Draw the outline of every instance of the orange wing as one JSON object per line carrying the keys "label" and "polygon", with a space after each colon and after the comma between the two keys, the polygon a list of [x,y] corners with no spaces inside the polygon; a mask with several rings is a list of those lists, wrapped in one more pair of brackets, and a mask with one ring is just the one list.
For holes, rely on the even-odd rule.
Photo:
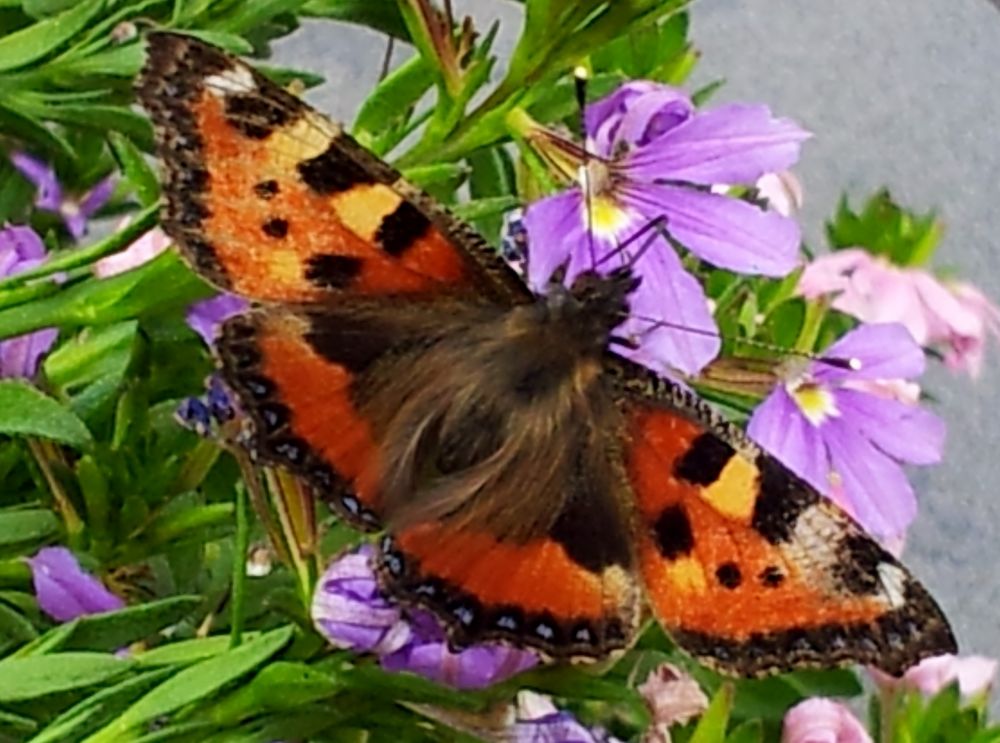
{"label": "orange wing", "polygon": [[158,150],[167,167],[165,229],[176,240],[195,269],[220,287],[255,299],[291,302],[317,302],[344,292],[368,295],[442,291],[463,288],[491,300],[507,303],[530,300],[531,294],[483,240],[343,132],[341,128],[234,57],[188,36],[155,32],[148,37],[149,57],[138,86],[138,96],[156,124]]}
{"label": "orange wing", "polygon": [[639,510],[638,555],[640,570],[655,615],[683,649],[722,672],[757,675],[807,666],[861,661],[897,674],[926,656],[955,651],[955,642],[944,615],[926,591],[899,562],[863,532],[855,522],[772,457],[758,450],[736,427],[720,420],[703,401],[629,364],[631,379],[627,389],[630,445],[626,465]]}

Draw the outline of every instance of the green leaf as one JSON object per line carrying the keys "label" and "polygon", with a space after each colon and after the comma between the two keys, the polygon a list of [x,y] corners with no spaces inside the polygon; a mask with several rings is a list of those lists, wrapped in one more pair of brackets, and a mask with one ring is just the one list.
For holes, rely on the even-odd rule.
{"label": "green leaf", "polygon": [[61,714],[34,737],[28,743],[67,743],[74,740],[79,740],[122,710],[137,697],[149,690],[173,673],[175,669],[165,668],[150,671],[118,683],[86,698]]}
{"label": "green leaf", "polygon": [[104,6],[104,0],[84,0],[58,15],[38,22],[0,38],[0,72],[19,68],[44,57],[66,42],[85,27]]}
{"label": "green leaf", "polygon": [[[136,662],[141,666],[185,665],[224,653],[230,649],[230,639],[227,635],[172,642],[139,654],[135,658]],[[250,641],[259,636],[260,632],[243,633],[243,641]]]}
{"label": "green leaf", "polygon": [[726,743],[763,743],[764,737],[763,723],[758,720],[753,720],[744,723],[735,728],[726,739]]}
{"label": "green leaf", "polygon": [[724,743],[726,736],[726,731],[733,698],[733,685],[725,682],[719,689],[712,698],[708,708],[699,721],[688,743]]}
{"label": "green leaf", "polygon": [[100,684],[128,672],[134,666],[131,661],[107,654],[78,652],[74,653],[60,653],[22,658],[10,658],[0,661],[0,704],[32,699],[51,694]]}
{"label": "green leaf", "polygon": [[113,722],[87,739],[86,743],[111,743],[122,739],[130,730],[194,702],[207,699],[225,685],[239,678],[268,659],[288,643],[293,633],[293,627],[285,627],[268,633],[225,653],[207,659],[187,668],[145,695],[132,705]]}
{"label": "green leaf", "polygon": [[410,39],[396,0],[307,0],[300,10],[304,16],[314,16],[334,19],[366,26],[403,40]]}
{"label": "green leaf", "polygon": [[34,118],[12,108],[8,105],[0,105],[0,129],[6,134],[21,140],[35,148],[49,159],[61,164],[74,163],[76,159],[76,155],[71,145],[60,135],[52,131],[41,122]]}
{"label": "green leaf", "polygon": [[0,600],[0,638],[13,641],[19,644],[31,641],[37,638],[38,634],[33,624],[22,614]]}
{"label": "green leaf", "polygon": [[134,144],[132,140],[118,132],[110,132],[109,137],[109,142],[112,152],[122,172],[132,187],[140,204],[146,208],[158,202],[160,195],[159,179],[140,149]]}
{"label": "green leaf", "polygon": [[160,630],[176,623],[189,615],[202,604],[202,598],[195,596],[179,596],[127,607],[117,611],[87,616],[79,619],[75,630],[64,643],[63,648],[112,651],[148,637]]}
{"label": "green leaf", "polygon": [[143,149],[150,150],[153,145],[153,130],[148,118],[126,107],[101,103],[69,103],[59,98],[20,91],[16,94],[7,96],[6,103],[23,114],[39,120],[51,121],[78,127],[88,128],[102,133],[118,131],[126,135],[138,143]]}
{"label": "green leaf", "polygon": [[[47,539],[57,533],[59,529],[59,521],[53,512],[47,509],[32,509],[28,510],[6,509],[0,512],[0,550],[4,550],[14,545],[33,544]],[[0,418],[4,411],[0,410]]]}
{"label": "green leaf", "polygon": [[25,13],[35,19],[40,19],[60,13],[70,8],[78,2],[78,0],[24,0],[20,4]]}
{"label": "green leaf", "polygon": [[277,661],[264,667],[249,684],[237,690],[208,710],[206,714],[212,721],[225,726],[232,726],[244,719],[261,713],[293,709],[334,695],[340,687],[332,677],[301,663]]}
{"label": "green leaf", "polygon": [[381,81],[363,103],[354,122],[352,132],[358,141],[378,154],[383,155],[392,149],[405,136],[407,123],[414,107],[434,82],[434,72],[426,60],[420,55],[415,55],[394,70]]}
{"label": "green leaf", "polygon": [[94,443],[90,432],[80,419],[60,403],[23,380],[0,380],[0,434],[37,436],[82,449]]}

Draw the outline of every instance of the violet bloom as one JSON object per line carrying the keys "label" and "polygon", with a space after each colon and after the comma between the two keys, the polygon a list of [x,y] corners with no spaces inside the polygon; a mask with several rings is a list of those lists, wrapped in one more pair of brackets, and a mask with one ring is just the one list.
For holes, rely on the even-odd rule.
{"label": "violet bloom", "polygon": [[841,365],[815,361],[786,378],[756,409],[747,428],[750,436],[797,474],[838,503],[868,531],[881,538],[898,538],[916,515],[916,499],[901,465],[905,463],[924,465],[940,462],[945,430],[943,420],[916,405],[891,396],[899,380],[911,380],[923,373],[926,357],[905,328],[898,324],[864,325],[846,334],[822,354],[825,358],[841,360]]}
{"label": "violet bloom", "polygon": [[516,702],[516,719],[504,740],[509,740],[513,743],[619,743],[617,739],[610,736],[604,730],[585,727],[569,712],[558,710],[549,698],[531,691],[523,691],[518,694]]}
{"label": "violet bloom", "polygon": [[67,229],[76,241],[86,234],[88,220],[110,200],[115,187],[115,177],[110,175],[100,181],[80,199],[71,198],[65,195],[53,168],[43,161],[24,152],[15,152],[10,155],[11,162],[22,175],[36,187],[35,207],[40,210],[54,213],[61,217]]}
{"label": "violet bloom", "polygon": [[241,312],[248,308],[249,304],[246,300],[236,295],[227,293],[222,293],[213,297],[194,303],[190,306],[186,315],[187,324],[210,346],[215,342],[217,332],[221,326],[228,318]]}
{"label": "violet bloom", "polygon": [[781,743],[873,743],[870,735],[847,707],[831,700],[822,698],[811,698],[799,703],[788,711],[783,722]]}
{"label": "violet bloom", "polygon": [[[567,158],[578,168],[576,187],[528,206],[524,219],[530,240],[527,276],[533,290],[543,292],[557,269],[565,265],[567,285],[581,272],[595,267],[604,274],[631,260],[642,283],[630,298],[632,315],[616,333],[639,340],[639,349],[621,352],[657,371],[676,369],[693,375],[719,352],[717,329],[701,285],[683,266],[671,240],[712,265],[743,273],[782,277],[797,265],[801,231],[793,220],[745,201],[711,192],[712,184],[752,184],[765,174],[785,170],[797,160],[801,143],[809,135],[788,119],[775,119],[765,106],[733,104],[698,113],[689,97],[679,89],[640,80],[623,85],[616,92],[588,106],[585,113],[588,153],[585,165],[581,151],[550,133],[528,133],[535,145],[565,170]],[[634,237],[657,220],[664,220],[665,232],[656,230]],[[584,183],[590,195],[584,199]]]}
{"label": "violet bloom", "polygon": [[940,350],[948,368],[977,377],[982,369],[985,345],[988,335],[1000,340],[1000,309],[972,285],[961,282],[944,282],[924,269],[896,266],[859,248],[838,251],[818,258],[807,266],[800,279],[797,292],[808,298],[832,295],[832,307],[868,323],[898,322],[905,325],[918,344]]}
{"label": "violet bloom", "polygon": [[110,592],[98,579],[83,570],[71,551],[63,547],[48,547],[40,549],[34,557],[27,559],[32,572],[35,593],[40,609],[58,622],[67,622],[82,616],[118,610],[125,606],[125,602],[119,597]]}
{"label": "violet bloom", "polygon": [[449,649],[443,630],[432,614],[421,610],[406,611],[379,590],[372,562],[376,550],[369,545],[364,545],[357,550],[334,560],[321,577],[314,595],[311,613],[318,631],[335,646],[360,652],[370,652],[379,656],[383,667],[391,671],[409,671],[443,684],[460,689],[480,688],[499,682],[535,665],[538,659],[533,653],[495,643],[477,645],[456,652]]}
{"label": "violet bloom", "polygon": [[222,380],[220,374],[214,374],[208,379],[206,392],[201,396],[188,397],[177,407],[176,416],[180,423],[202,437],[212,437],[217,435],[223,426],[240,415],[234,397]]}
{"label": "violet bloom", "polygon": [[[0,341],[0,378],[33,378],[37,372],[40,359],[53,345],[59,332],[52,327]],[[46,252],[42,240],[29,226],[13,225],[0,229],[0,279],[37,267],[45,260]]]}

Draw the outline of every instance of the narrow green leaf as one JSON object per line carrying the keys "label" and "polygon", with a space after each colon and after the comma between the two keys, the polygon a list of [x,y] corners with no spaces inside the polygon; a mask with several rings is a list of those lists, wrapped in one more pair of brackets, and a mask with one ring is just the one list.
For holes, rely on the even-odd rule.
{"label": "narrow green leaf", "polygon": [[244,675],[276,653],[292,638],[293,627],[285,627],[269,633],[227,652],[202,661],[182,671],[142,697],[110,724],[87,739],[85,743],[109,743],[120,740],[132,729],[196,701],[205,700],[224,686]]}
{"label": "narrow green leaf", "polygon": [[18,643],[28,642],[37,638],[38,634],[33,624],[26,617],[3,602],[0,602],[0,637]]}
{"label": "narrow green leaf", "polygon": [[366,26],[404,40],[409,40],[409,36],[397,3],[386,0],[309,0],[300,8],[303,15],[329,18]]}
{"label": "narrow green leaf", "polygon": [[10,658],[25,658],[39,656],[58,650],[69,636],[75,630],[76,620],[58,625],[39,637],[18,649]]}
{"label": "narrow green leaf", "polygon": [[22,380],[1,380],[0,385],[0,434],[36,436],[49,439],[81,449],[88,447],[92,442],[92,436],[82,421],[59,402]]}
{"label": "narrow green leaf", "polygon": [[[139,654],[135,658],[136,662],[141,666],[185,665],[226,652],[230,647],[230,638],[226,636],[215,636],[211,637],[172,642]],[[243,641],[248,642],[259,636],[260,632],[243,633]]]}
{"label": "narrow green leaf", "polygon": [[10,658],[0,661],[0,702],[6,703],[31,699],[59,692],[96,685],[117,677],[129,671],[133,665],[131,661],[102,653],[60,653],[22,658]]}
{"label": "narrow green leaf", "polygon": [[47,55],[67,41],[84,28],[103,7],[105,0],[84,0],[60,14],[38,22],[0,38],[0,72],[19,68]]}
{"label": "narrow green leaf", "polygon": [[759,720],[753,720],[744,723],[735,728],[726,739],[726,743],[762,743],[764,739],[763,723]]}
{"label": "narrow green leaf", "polygon": [[173,673],[174,669],[164,668],[149,671],[140,675],[127,679],[87,697],[61,714],[27,743],[67,743],[68,741],[79,740],[121,711],[138,696],[148,691]]}
{"label": "narrow green leaf", "polygon": [[110,132],[109,141],[112,153],[125,177],[133,188],[137,198],[142,206],[148,207],[158,202],[160,194],[159,180],[153,169],[140,150],[131,139],[117,132]]}
{"label": "narrow green leaf", "polygon": [[4,105],[0,105],[0,129],[6,134],[21,140],[26,144],[37,150],[49,159],[63,164],[75,162],[76,156],[72,147],[63,137],[49,129],[45,124],[24,113],[10,107],[9,103],[4,99]]}
{"label": "narrow green leaf", "polygon": [[[52,536],[59,531],[59,521],[53,512],[47,509],[36,509],[24,510],[6,509],[0,512],[0,550],[15,545],[40,542]],[[2,383],[0,383],[0,405],[2,405]],[[0,421],[4,411],[0,410]]]}
{"label": "narrow green leaf", "polygon": [[733,685],[725,682],[719,689],[713,697],[708,708],[700,720],[688,743],[724,743],[726,736],[726,731],[733,698]]}
{"label": "narrow green leaf", "polygon": [[236,690],[206,712],[207,717],[220,725],[233,726],[242,720],[262,713],[293,709],[306,705],[312,702],[331,697],[340,687],[331,675],[318,671],[302,663],[277,661],[269,664],[260,670],[250,684]]}
{"label": "narrow green leaf", "polygon": [[112,651],[148,637],[160,630],[178,622],[190,614],[202,604],[202,598],[195,596],[177,596],[127,607],[118,611],[86,616],[79,619],[75,630],[64,644],[63,648]]}

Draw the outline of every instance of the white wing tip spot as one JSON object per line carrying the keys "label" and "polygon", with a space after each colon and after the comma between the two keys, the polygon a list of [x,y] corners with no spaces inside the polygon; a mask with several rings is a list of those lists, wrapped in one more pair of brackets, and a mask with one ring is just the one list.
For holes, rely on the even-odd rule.
{"label": "white wing tip spot", "polygon": [[891,608],[896,609],[904,606],[906,602],[905,591],[907,580],[906,573],[899,567],[887,562],[878,564],[877,571],[886,597]]}
{"label": "white wing tip spot", "polygon": [[234,67],[217,74],[209,76],[205,79],[205,85],[214,95],[221,96],[233,93],[243,93],[256,89],[256,84],[249,69],[244,67]]}

